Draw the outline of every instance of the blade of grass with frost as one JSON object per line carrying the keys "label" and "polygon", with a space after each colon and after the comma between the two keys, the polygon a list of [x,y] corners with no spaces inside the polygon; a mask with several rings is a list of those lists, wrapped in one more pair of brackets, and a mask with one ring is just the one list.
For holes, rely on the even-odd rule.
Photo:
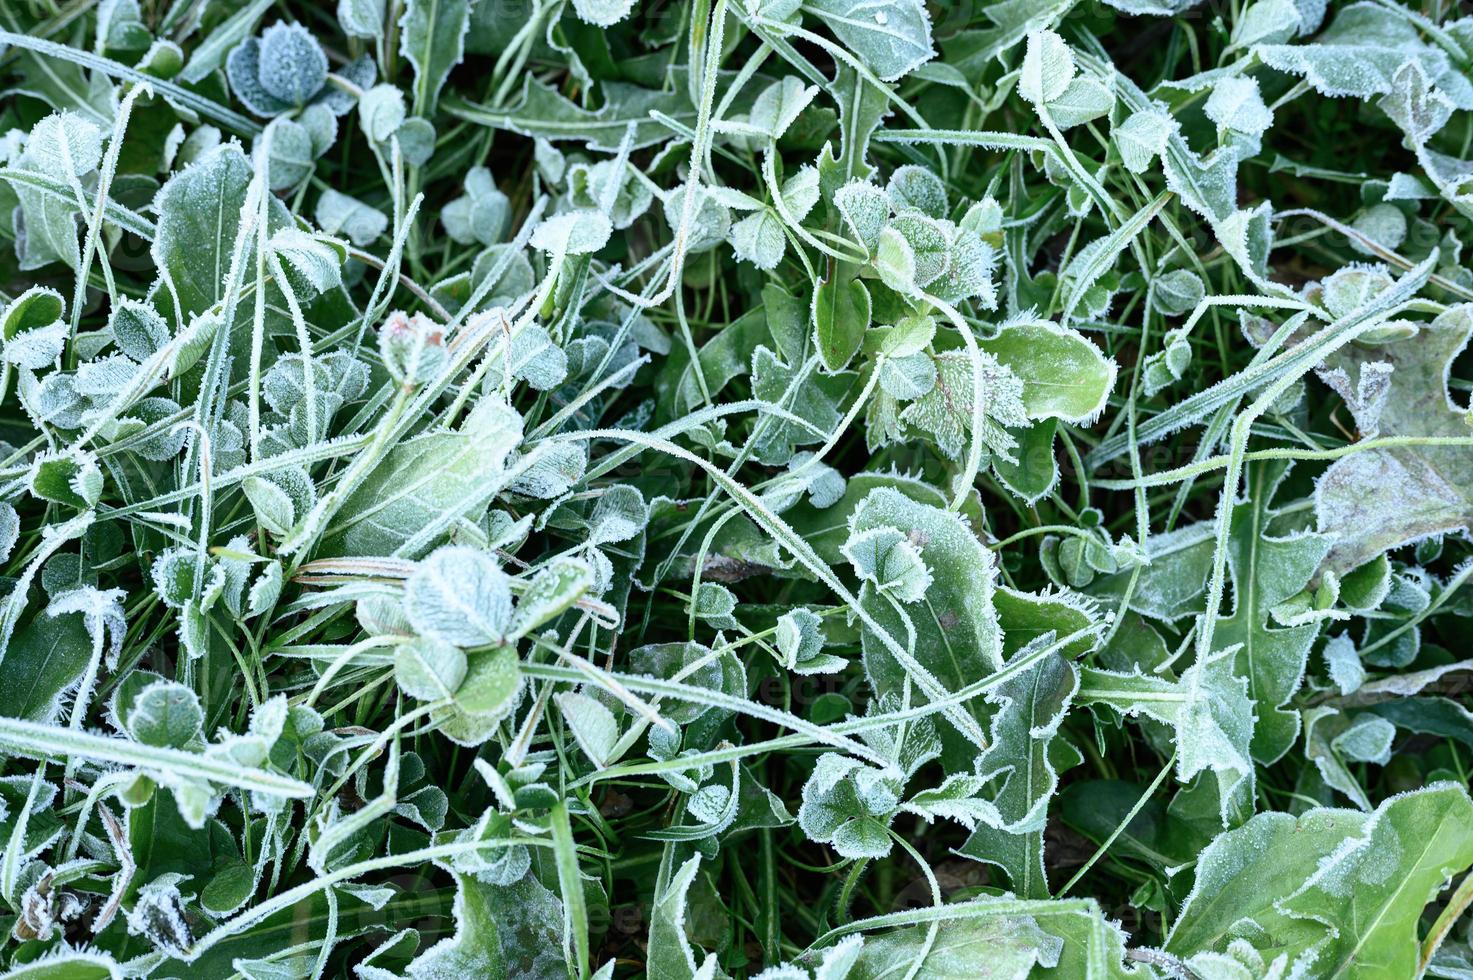
{"label": "blade of grass with frost", "polygon": [[119,79],[150,86],[166,97],[226,127],[238,135],[253,136],[262,128],[250,119],[171,82],[103,57],[43,39],[15,33],[7,30],[0,30],[0,44],[13,46],[33,51],[42,56],[68,61]]}
{"label": "blade of grass with frost", "polygon": [[1066,326],[1070,324],[1074,312],[1086,293],[1094,284],[1114,263],[1122,251],[1131,246],[1135,239],[1170,200],[1173,192],[1165,191],[1109,234],[1100,250],[1089,255],[1089,261],[1085,269],[1076,276],[1073,263],[1065,271],[1066,276],[1073,281],[1061,315],[1061,322]]}
{"label": "blade of grass with frost", "polygon": [[[1403,275],[1394,285],[1338,320],[1328,324],[1283,353],[1253,365],[1185,399],[1139,425],[1136,437],[1143,443],[1150,442],[1197,423],[1223,406],[1261,386],[1292,373],[1296,377],[1301,376],[1347,340],[1391,318],[1427,283],[1438,258],[1436,252]],[[1129,447],[1125,435],[1118,435],[1095,449],[1087,456],[1087,463],[1096,467],[1122,454]],[[1260,297],[1252,299],[1252,305],[1306,310],[1303,301]],[[1231,300],[1246,300],[1250,297],[1232,297]],[[1316,315],[1323,316],[1323,311],[1315,309]],[[1222,305],[1203,300],[1206,305]]]}
{"label": "blade of grass with frost", "polygon": [[[77,285],[73,298],[69,338],[74,346],[83,303],[86,278],[90,273],[92,261],[96,255],[119,158],[128,124],[135,104],[140,96],[146,94],[152,97],[152,89],[147,86],[138,86],[131,90],[121,102],[99,172],[95,205],[90,215],[84,206],[82,212],[86,220],[86,233]],[[111,303],[117,301],[116,285],[110,262],[105,252],[102,256],[102,269]],[[73,189],[77,194],[79,204],[83,203],[80,183],[69,173]]]}
{"label": "blade of grass with frost", "polygon": [[298,780],[185,751],[149,746],[123,739],[100,736],[56,726],[0,717],[0,744],[32,757],[47,759],[74,757],[135,767],[288,798],[308,798],[315,794],[312,787]]}
{"label": "blade of grass with frost", "polygon": [[[72,191],[65,181],[45,173],[9,167],[0,167],[0,180],[37,190],[58,201],[69,203],[73,200]],[[104,201],[103,218],[114,225],[147,241],[151,241],[154,233],[154,225],[145,217],[110,198]]]}
{"label": "blade of grass with frost", "polygon": [[[1276,212],[1274,217],[1280,219],[1301,216],[1312,218],[1329,228],[1355,242],[1357,246],[1367,251],[1391,265],[1402,270],[1411,270],[1415,263],[1360,231],[1312,208],[1300,208]],[[1473,301],[1473,290],[1461,283],[1435,273],[1428,277],[1429,283],[1463,300]]]}
{"label": "blade of grass with frost", "polygon": [[[1322,362],[1326,356],[1381,323],[1412,298],[1425,284],[1438,259],[1435,249],[1429,257],[1383,292],[1341,320],[1331,324],[1285,355],[1293,355],[1301,348],[1313,349],[1314,357],[1298,356],[1291,368],[1285,370],[1233,421],[1228,466],[1217,510],[1214,559],[1208,586],[1206,610],[1198,633],[1197,648],[1199,661],[1204,661],[1211,651],[1224,591],[1233,506],[1241,482],[1247,443],[1253,423],[1263,415],[1288,386]],[[1194,684],[1201,674],[1193,674]]]}

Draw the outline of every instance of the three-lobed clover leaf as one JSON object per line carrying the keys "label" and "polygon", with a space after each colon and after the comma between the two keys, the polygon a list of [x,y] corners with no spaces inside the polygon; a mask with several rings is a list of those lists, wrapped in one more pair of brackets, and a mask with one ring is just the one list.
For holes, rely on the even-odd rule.
{"label": "three-lobed clover leaf", "polygon": [[[226,71],[232,92],[253,114],[263,117],[273,117],[303,109],[310,103],[321,104],[334,115],[346,114],[355,101],[349,90],[335,88],[329,82],[329,64],[321,43],[303,24],[277,21],[257,36],[247,38],[231,50],[226,60]],[[365,57],[345,65],[338,73],[357,90],[371,86],[377,70],[372,60]]]}
{"label": "three-lobed clover leaf", "polygon": [[894,847],[889,832],[889,824],[899,804],[900,787],[894,778],[856,759],[833,753],[820,756],[803,788],[802,803],[797,815],[799,826],[811,841],[830,844],[842,858],[882,858]]}
{"label": "three-lobed clover leaf", "polygon": [[463,647],[480,647],[500,643],[507,635],[512,624],[513,602],[508,578],[490,554],[463,546],[447,546],[437,550],[420,563],[405,585],[404,608],[410,622],[422,636]]}
{"label": "three-lobed clover leaf", "polygon": [[903,531],[893,527],[876,527],[852,535],[842,549],[860,579],[873,584],[884,593],[903,603],[919,602],[924,596],[931,583],[931,573],[914,543]]}
{"label": "three-lobed clover leaf", "polygon": [[254,113],[261,116],[272,116],[303,107],[325,84],[328,72],[327,58],[320,44],[310,31],[300,24],[277,22],[257,36],[250,38],[232,50],[227,60],[227,69],[234,94]]}

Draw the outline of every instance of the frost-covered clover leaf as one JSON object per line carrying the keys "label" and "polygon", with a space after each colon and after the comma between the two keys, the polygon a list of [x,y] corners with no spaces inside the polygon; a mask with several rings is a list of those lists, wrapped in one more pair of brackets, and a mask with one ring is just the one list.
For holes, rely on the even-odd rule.
{"label": "frost-covered clover leaf", "polygon": [[893,846],[888,827],[898,805],[901,787],[896,779],[853,758],[831,753],[820,756],[803,789],[803,801],[798,813],[799,826],[811,841],[831,844],[837,853],[846,858],[879,858],[888,854]]}
{"label": "frost-covered clover leaf", "polygon": [[629,16],[635,5],[633,0],[574,0],[573,6],[576,14],[585,23],[599,27],[609,27],[620,22]]}
{"label": "frost-covered clover leaf", "polygon": [[385,365],[394,378],[409,388],[434,379],[442,369],[446,359],[444,328],[420,312],[410,315],[397,311],[390,314],[379,330],[379,349]]}
{"label": "frost-covered clover leaf", "polygon": [[380,211],[344,193],[328,187],[319,197],[314,216],[317,223],[327,234],[344,236],[355,245],[361,247],[371,244],[388,228],[388,217]]}
{"label": "frost-covered clover leaf", "polygon": [[596,251],[607,243],[612,233],[612,225],[608,217],[599,211],[584,209],[557,215],[543,221],[536,229],[530,241],[534,248],[556,255],[581,255]]}
{"label": "frost-covered clover leaf", "polygon": [[[904,788],[903,780],[852,758],[832,753],[821,756],[803,789],[803,801],[798,813],[798,824],[811,841],[830,844],[839,855],[846,858],[881,858],[890,853],[893,843],[889,827],[895,815],[903,811],[916,814],[929,823],[938,817],[953,820],[970,829],[980,822],[996,823],[1000,821],[995,805],[976,796],[990,777],[959,773],[947,777],[939,786],[924,788],[902,804],[900,798]],[[901,750],[901,766],[908,775],[935,754],[934,742],[921,737],[917,742],[922,754],[916,756],[916,745]]]}
{"label": "frost-covered clover leaf", "polygon": [[932,582],[931,573],[915,543],[904,533],[895,527],[877,527],[852,535],[842,549],[860,580],[872,584],[878,589],[901,603],[915,603],[923,599]]}
{"label": "frost-covered clover leaf", "polygon": [[849,663],[843,657],[823,652],[826,641],[821,618],[818,614],[807,608],[796,608],[781,616],[777,623],[774,643],[787,669],[799,674],[826,674],[841,670]]}
{"label": "frost-covered clover leaf", "polygon": [[6,305],[0,315],[0,354],[7,364],[32,370],[41,370],[54,361],[62,352],[68,327],[64,320],[65,302],[60,294],[47,287],[33,286]]}
{"label": "frost-covered clover leaf", "polygon": [[365,56],[347,64],[338,73],[352,88],[337,88],[328,81],[329,65],[321,44],[309,29],[298,23],[276,22],[256,37],[248,38],[232,49],[226,61],[227,73],[233,94],[256,116],[271,117],[299,110],[311,103],[321,104],[334,115],[343,115],[356,102],[351,90],[368,88],[376,74],[374,62]]}
{"label": "frost-covered clover leaf", "polygon": [[509,200],[495,185],[490,171],[484,167],[474,167],[465,175],[465,194],[448,203],[440,214],[447,233],[454,240],[465,245],[479,242],[485,246],[501,241],[505,233],[510,210]]}
{"label": "frost-covered clover leaf", "polygon": [[848,232],[869,257],[870,274],[923,311],[930,297],[952,304],[973,300],[989,309],[997,303],[992,277],[998,256],[994,245],[981,237],[989,228],[980,205],[971,209],[960,223],[947,219],[950,207],[945,185],[935,173],[916,164],[897,167],[883,189],[868,181],[852,180],[833,191],[832,201]]}
{"label": "frost-covered clover leaf", "polygon": [[418,116],[409,117],[409,108],[402,89],[386,82],[375,85],[363,92],[357,103],[359,120],[367,137],[380,156],[391,161],[396,146],[405,161],[413,165],[421,165],[428,161],[434,151],[435,129],[430,121]]}
{"label": "frost-covered clover leaf", "polygon": [[77,112],[65,111],[47,116],[35,124],[26,143],[26,157],[45,172],[68,177],[80,177],[96,169],[102,159],[102,130],[91,120]]}
{"label": "frost-covered clover leaf", "polygon": [[1049,29],[1029,34],[1018,83],[1019,95],[1032,104],[1049,125],[1063,130],[1086,123],[1108,113],[1115,103],[1115,97],[1107,81],[1079,73],[1073,52],[1058,34]]}
{"label": "frost-covered clover leaf", "polygon": [[508,578],[490,554],[466,547],[448,546],[438,550],[422,562],[406,583],[404,605],[410,622],[420,634],[446,643],[466,647],[486,646],[501,642],[509,630],[512,618],[513,602]]}

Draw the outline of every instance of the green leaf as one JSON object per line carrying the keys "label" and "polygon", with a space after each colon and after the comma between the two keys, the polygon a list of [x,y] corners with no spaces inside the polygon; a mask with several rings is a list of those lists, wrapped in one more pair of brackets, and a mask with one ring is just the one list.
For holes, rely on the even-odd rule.
{"label": "green leaf", "polygon": [[[999,706],[990,730],[991,744],[978,761],[979,771],[990,776],[999,774],[1005,782],[993,800],[1003,824],[999,826],[978,825],[959,852],[963,855],[998,866],[1006,872],[1015,892],[1023,898],[1047,898],[1050,894],[1044,857],[1044,829],[1051,800],[1057,790],[1059,771],[1083,761],[1077,750],[1056,735],[1080,682],[1076,666],[1056,653],[1012,678],[989,694],[988,700]],[[1031,647],[1024,647],[1016,656],[1025,655]]]}
{"label": "green leaf", "polygon": [[1057,966],[1063,942],[1045,931],[1032,916],[965,917],[942,925],[936,937],[928,936],[930,927],[920,924],[896,929],[866,939],[853,966],[846,975],[846,980],[898,980],[919,967],[918,975],[941,980],[969,980],[980,976],[1031,977],[1035,968]]}
{"label": "green leaf", "polygon": [[[914,631],[914,657],[947,690],[956,691],[1002,667],[1001,637],[993,602],[994,559],[957,515],[915,501],[894,489],[880,487],[869,491],[849,521],[852,535],[884,528],[904,529],[933,578],[922,603],[909,608],[907,613]],[[905,668],[868,628],[861,631],[865,670],[877,695],[892,694],[898,697],[908,688]],[[892,601],[867,581],[859,592],[860,603],[881,627],[903,642],[912,634]],[[973,753],[954,744],[949,727],[942,732],[953,758],[965,755],[968,769]],[[975,701],[967,709],[980,717],[987,712]],[[912,703],[923,703],[919,694],[911,692]]]}
{"label": "green leaf", "polygon": [[400,89],[390,83],[379,83],[363,93],[358,101],[357,112],[365,136],[375,145],[384,146],[403,123],[408,114],[403,93]]}
{"label": "green leaf", "polygon": [[407,0],[399,24],[401,53],[415,69],[412,104],[415,116],[433,115],[442,88],[451,69],[460,63],[464,52],[464,40],[469,24],[471,0]]}
{"label": "green leaf", "polygon": [[30,490],[38,498],[86,511],[97,503],[102,487],[102,477],[95,460],[89,454],[84,456],[64,455],[49,455],[38,458],[30,473]]}
{"label": "green leaf", "polygon": [[1112,91],[1104,83],[1088,77],[1075,77],[1058,97],[1049,103],[1048,107],[1051,120],[1061,130],[1069,129],[1094,120],[1110,112],[1115,101]]}
{"label": "green leaf", "polygon": [[883,280],[887,275],[880,263],[887,261],[887,234],[893,230],[908,244],[913,267],[903,288],[887,281],[892,287],[903,293],[928,286],[945,272],[950,262],[950,243],[944,230],[938,222],[922,214],[907,212],[896,216],[882,232],[875,261]]}
{"label": "green leaf", "polygon": [[1418,924],[1424,908],[1450,878],[1473,864],[1473,804],[1464,788],[1445,783],[1393,797],[1368,815],[1350,810],[1315,808],[1297,817],[1281,813],[1258,813],[1243,827],[1222,834],[1204,851],[1197,865],[1197,881],[1167,939],[1167,949],[1178,954],[1223,949],[1231,936],[1242,936],[1270,957],[1286,952],[1291,968],[1301,964],[1324,976],[1415,976],[1419,957]]}
{"label": "green leaf", "polygon": [[922,0],[888,0],[880,4],[873,0],[807,0],[805,7],[824,23],[847,50],[852,52],[883,81],[895,81],[933,57],[930,19]]}
{"label": "green leaf", "polygon": [[553,254],[581,255],[597,251],[607,243],[612,231],[612,225],[607,216],[597,211],[585,209],[556,215],[543,221],[532,235],[531,244],[534,248]]}
{"label": "green leaf", "polygon": [[290,105],[300,106],[319,91],[325,81],[328,67],[326,56],[313,34],[302,25],[277,22],[260,35],[258,80],[262,88],[272,97]]}
{"label": "green leaf", "polygon": [[1055,419],[1047,419],[1021,430],[1008,430],[1019,445],[1014,453],[1018,462],[1010,462],[1000,457],[993,457],[993,470],[1006,487],[1028,504],[1033,505],[1053,491],[1059,480],[1059,466],[1054,446],[1057,423]]}
{"label": "green leaf", "polygon": [[1144,173],[1154,159],[1164,153],[1169,138],[1176,128],[1176,121],[1170,114],[1153,107],[1131,113],[1121,124],[1114,127],[1111,134],[1125,166],[1133,173]]}
{"label": "green leaf", "polygon": [[81,617],[68,615],[56,618],[38,616],[14,634],[0,670],[0,714],[40,722],[52,723],[62,714],[64,693],[75,686],[87,670],[92,652],[92,643]]}
{"label": "green leaf", "polygon": [[[1349,96],[1364,99],[1389,92],[1395,70],[1408,60],[1422,60],[1429,65],[1439,65],[1437,54],[1421,41],[1414,22],[1393,9],[1383,9],[1373,4],[1352,4],[1339,12],[1332,23],[1309,44],[1258,44],[1252,52],[1267,65],[1280,71],[1300,75],[1321,94],[1338,97]],[[1428,78],[1437,78],[1441,71],[1426,72]]]}
{"label": "green leaf", "polygon": [[[832,195],[838,185],[854,179],[867,179],[875,170],[867,161],[869,143],[874,132],[891,110],[891,104],[883,91],[865,79],[849,66],[840,64],[829,89],[839,107],[840,145],[839,157],[835,161],[837,172],[829,181],[828,194]],[[820,156],[820,169],[824,171],[824,156]]]}
{"label": "green leaf", "polygon": [[436,639],[420,637],[398,645],[394,657],[396,682],[405,693],[419,700],[438,701],[452,697],[465,679],[468,668],[467,656],[460,648]]}
{"label": "green leaf", "polygon": [[766,87],[757,97],[752,106],[748,123],[772,140],[780,139],[819,91],[816,86],[804,86],[801,80],[793,76],[787,76]]}
{"label": "green leaf", "polygon": [[1276,629],[1271,620],[1271,610],[1306,588],[1332,543],[1327,536],[1304,532],[1276,536],[1269,527],[1275,515],[1270,502],[1289,470],[1284,464],[1269,463],[1250,467],[1246,479],[1246,500],[1233,508],[1227,556],[1233,579],[1234,613],[1218,620],[1213,642],[1220,648],[1237,647],[1235,671],[1248,680],[1248,695],[1255,703],[1255,726],[1252,745],[1254,758],[1266,765],[1284,756],[1299,734],[1299,714],[1284,707],[1301,684],[1310,649],[1319,632],[1318,622]]}
{"label": "green leaf", "polygon": [[833,195],[834,206],[845,222],[852,237],[872,253],[877,245],[880,233],[890,215],[890,203],[884,191],[869,181],[853,180],[838,188]]}
{"label": "green leaf", "polygon": [[124,298],[111,311],[108,322],[116,343],[123,353],[140,362],[145,361],[165,345],[171,338],[167,325],[152,305]]}
{"label": "green leaf", "polygon": [[919,211],[922,215],[935,219],[945,218],[948,208],[947,194],[944,182],[929,169],[916,165],[904,165],[893,171],[885,189],[886,195],[892,209],[902,215],[908,211]]}
{"label": "green leaf", "polygon": [[820,282],[814,296],[813,311],[815,342],[824,367],[831,372],[843,370],[859,350],[871,321],[871,297],[865,285],[858,278],[845,278],[837,274]]}
{"label": "green leaf", "polygon": [[[969,439],[975,388],[973,362],[966,351],[948,350],[935,357],[937,373],[935,387],[901,411],[900,420],[930,437],[940,451],[951,459],[960,459]],[[1028,424],[1028,418],[1023,398],[1025,387],[1021,379],[986,351],[978,355],[984,402],[983,442],[1004,458],[1012,458],[1016,443],[1006,430]]]}
{"label": "green leaf", "polygon": [[701,856],[695,855],[685,861],[656,893],[650,921],[645,967],[646,975],[651,980],[694,980],[698,975],[697,955],[686,934],[690,890],[700,868]]}
{"label": "green leaf", "polygon": [[122,976],[119,966],[110,955],[97,951],[66,950],[54,955],[49,955],[28,963],[15,965],[2,976],[7,980],[116,980]]}
{"label": "green leaf", "polygon": [[[159,216],[151,251],[168,288],[160,295],[177,324],[208,310],[223,298],[226,278],[230,271],[248,185],[253,171],[239,145],[229,144],[216,148],[172,177],[160,191],[155,203]],[[273,198],[269,205],[270,225],[274,228],[289,221],[285,207]]]}
{"label": "green leaf", "polygon": [[902,603],[915,603],[924,598],[933,581],[931,574],[910,538],[896,527],[880,526],[853,534],[843,549],[860,580]]}
{"label": "green leaf", "polygon": [[459,745],[479,745],[492,735],[497,725],[514,706],[522,690],[522,677],[515,649],[505,646],[468,653],[464,679],[454,691],[454,705],[436,712],[433,716],[446,736]]}
{"label": "green leaf", "polygon": [[882,487],[891,489],[922,504],[943,508],[947,501],[943,494],[925,481],[899,474],[862,472],[847,479],[843,495],[832,506],[822,507],[809,500],[802,501],[783,513],[784,519],[804,537],[826,563],[833,565],[847,560],[841,550],[849,537],[849,522],[872,490]]}
{"label": "green leaf", "polygon": [[613,713],[604,705],[590,696],[576,692],[562,692],[556,696],[556,702],[563,719],[578,745],[597,768],[605,768],[612,760],[612,751],[619,736],[619,725]]}
{"label": "green leaf", "polygon": [[508,578],[490,554],[465,546],[447,546],[438,549],[422,560],[405,584],[404,608],[410,622],[421,635],[464,647],[486,646],[500,643],[510,629],[512,614],[512,598]]}
{"label": "green leaf", "polygon": [[412,980],[435,980],[446,977],[501,977],[515,975],[561,975],[566,968],[561,954],[561,902],[530,875],[508,885],[487,883],[475,875],[450,872],[457,890],[453,908],[456,932],[425,950],[409,964],[406,974]]}
{"label": "green leaf", "polygon": [[911,296],[919,290],[919,260],[909,240],[894,225],[887,225],[880,234],[872,263],[874,270],[883,284],[902,296]]}
{"label": "green leaf", "polygon": [[68,327],[64,320],[65,302],[59,293],[46,287],[32,286],[6,305],[0,317],[0,338],[3,342],[3,354],[5,362],[32,370],[43,370],[58,358],[64,350]]}
{"label": "green leaf", "polygon": [[1273,116],[1264,101],[1256,79],[1241,77],[1223,78],[1214,87],[1203,109],[1209,117],[1221,129],[1244,135],[1250,140],[1257,141],[1272,124]]}
{"label": "green leaf", "polygon": [[[1146,978],[1153,975],[1141,966],[1125,967],[1125,936],[1118,926],[1106,918],[1095,901],[1081,899],[1038,901],[990,897],[946,904],[933,915],[928,908],[879,916],[864,923],[872,929],[895,925],[892,931],[866,937],[857,962],[846,977],[901,978],[911,970],[927,944],[934,951],[924,961],[927,974],[950,978],[985,976],[1036,977]],[[936,919],[940,926],[932,943],[927,943],[928,919]],[[810,953],[801,960],[806,964],[817,958]]]}
{"label": "green leaf", "polygon": [[71,178],[84,176],[98,167],[102,156],[102,133],[96,124],[79,113],[67,111],[49,115],[35,124],[26,143],[26,153],[31,162],[44,172]]}
{"label": "green leaf", "polygon": [[385,13],[385,0],[338,0],[337,17],[342,30],[350,36],[372,39],[381,37],[384,29]]}
{"label": "green leaf", "polygon": [[[447,515],[459,515],[478,498],[489,503],[490,493],[505,481],[505,460],[520,440],[520,421],[507,413],[492,413],[483,424],[471,425],[459,432],[433,432],[411,438],[391,450],[344,503],[338,520],[327,529],[316,552],[318,556],[362,555],[379,556],[395,554],[427,527],[445,521]],[[418,546],[425,551],[432,542]]]}
{"label": "green leaf", "polygon": [[1023,382],[1022,401],[1029,420],[1056,419],[1078,424],[1089,424],[1103,411],[1115,382],[1118,367],[1089,340],[1076,331],[1045,321],[1006,322],[993,338],[979,338],[978,346],[995,357]]}
{"label": "green leaf", "polygon": [[128,846],[137,865],[137,882],[147,882],[169,873],[193,875],[203,882],[217,872],[236,866],[240,860],[239,850],[231,833],[223,822],[211,818],[196,828],[187,823],[171,791],[156,789],[146,801],[130,809],[127,814]]}
{"label": "green leaf", "polygon": [[765,430],[756,442],[754,455],[766,463],[776,465],[789,463],[796,447],[824,441],[821,433],[832,432],[839,422],[842,401],[853,380],[853,375],[846,373],[832,377],[811,373],[801,377],[798,369],[785,363],[764,346],[759,346],[753,355],[751,383],[754,396],[782,406],[820,431],[776,418],[767,420]]}
{"label": "green leaf", "polygon": [[201,734],[204,716],[197,697],[192,690],[180,684],[165,680],[158,680],[139,690],[133,697],[122,714],[124,727],[130,736],[141,743],[155,747],[186,748]]}
{"label": "green leaf", "polygon": [[1253,731],[1253,706],[1246,693],[1247,682],[1233,674],[1233,650],[1229,649],[1192,664],[1177,681],[1135,673],[1126,673],[1083,667],[1077,701],[1082,704],[1107,706],[1122,715],[1147,717],[1172,727],[1176,751],[1177,778],[1184,783],[1209,770],[1218,782],[1221,815],[1225,824],[1235,800],[1250,790],[1256,773],[1249,746]]}
{"label": "green leaf", "polygon": [[1373,714],[1346,715],[1333,708],[1320,706],[1304,711],[1305,749],[1307,757],[1314,762],[1321,777],[1327,785],[1343,793],[1364,810],[1372,809],[1369,797],[1349,767],[1354,764],[1365,763],[1384,765],[1390,761],[1392,741],[1397,729],[1392,722]]}
{"label": "green leaf", "polygon": [[829,673],[843,669],[849,663],[844,658],[822,652],[826,641],[820,617],[812,610],[799,607],[784,613],[777,621],[774,643],[786,668],[798,674],[812,674]]}
{"label": "green leaf", "polygon": [[609,27],[626,18],[630,13],[634,5],[634,0],[574,0],[574,7],[577,14],[584,22],[601,27]]}
{"label": "green leaf", "polygon": [[271,6],[270,0],[251,0],[251,2],[237,8],[222,22],[211,31],[208,37],[194,49],[179,76],[182,81],[191,84],[197,84],[218,68],[229,52],[239,45],[242,40],[251,34],[259,20]]}
{"label": "green leaf", "polygon": [[[1116,860],[1140,862],[1169,880],[1169,872],[1192,862],[1217,828],[1215,818],[1207,835],[1200,836],[1183,820],[1176,818],[1161,799],[1152,799],[1137,807],[1146,787],[1137,783],[1117,780],[1080,779],[1072,782],[1059,793],[1056,805],[1060,819],[1098,845],[1112,840],[1109,853]],[[1183,888],[1189,887],[1189,882],[1178,879]]]}
{"label": "green leaf", "polygon": [[[489,246],[502,240],[511,207],[509,199],[496,186],[489,170],[483,167],[474,167],[465,175],[465,194],[447,204],[441,213],[441,219],[450,237],[461,244],[481,243]],[[579,199],[580,206],[595,207],[598,201],[592,198],[586,203]]]}
{"label": "green leaf", "polygon": [[[1317,482],[1315,501],[1318,530],[1336,539],[1325,561],[1326,567],[1345,573],[1388,550],[1429,535],[1473,527],[1473,456],[1465,447],[1431,446],[1402,449],[1375,449],[1337,459]],[[1473,308],[1460,304],[1441,314],[1412,338],[1376,348],[1346,347],[1326,361],[1327,368],[1357,378],[1364,364],[1384,360],[1392,365],[1390,385],[1378,422],[1382,437],[1467,436],[1466,411],[1453,401],[1445,384],[1450,363],[1466,346],[1473,329]]]}
{"label": "green leaf", "polygon": [[764,209],[744,218],[732,225],[729,234],[733,251],[739,259],[749,262],[761,270],[770,271],[776,268],[781,261],[786,247],[786,241],[781,220],[775,212]]}
{"label": "green leaf", "polygon": [[1212,521],[1205,521],[1182,527],[1164,534],[1153,534],[1146,543],[1145,552],[1148,563],[1142,568],[1099,577],[1086,588],[1095,596],[1122,596],[1132,579],[1131,608],[1151,618],[1172,622],[1201,612],[1208,579],[1212,568],[1215,541]]}
{"label": "green leaf", "polygon": [[734,379],[750,371],[755,350],[770,339],[766,317],[761,310],[752,310],[728,324],[697,351],[700,378],[683,344],[675,344],[655,380],[654,384],[663,417],[674,418],[681,417],[702,403],[702,378],[705,391],[714,396]]}
{"label": "green leaf", "polygon": [[1019,94],[1037,107],[1044,107],[1061,96],[1074,78],[1076,69],[1072,52],[1060,36],[1050,29],[1029,34],[1018,83]]}
{"label": "green leaf", "polygon": [[[575,604],[594,584],[593,572],[585,562],[574,559],[559,559],[537,573],[519,598],[508,636],[513,641],[530,634],[553,620]],[[622,541],[634,536],[635,530],[624,537],[611,540]],[[609,497],[606,493],[600,502]]]}

